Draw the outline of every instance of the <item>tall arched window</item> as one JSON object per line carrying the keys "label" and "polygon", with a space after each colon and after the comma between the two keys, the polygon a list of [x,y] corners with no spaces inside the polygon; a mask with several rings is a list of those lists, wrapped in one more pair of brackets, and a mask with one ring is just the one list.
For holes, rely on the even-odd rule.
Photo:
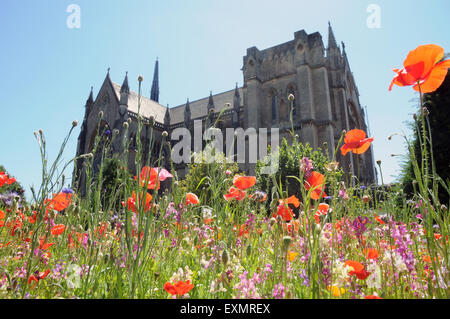
{"label": "tall arched window", "polygon": [[271,101],[272,119],[272,123],[276,122],[278,118],[277,106],[277,100],[276,93],[273,89],[271,92]]}
{"label": "tall arched window", "polygon": [[282,98],[280,102],[279,113],[280,122],[281,121],[289,121],[289,112],[287,104],[284,98]]}

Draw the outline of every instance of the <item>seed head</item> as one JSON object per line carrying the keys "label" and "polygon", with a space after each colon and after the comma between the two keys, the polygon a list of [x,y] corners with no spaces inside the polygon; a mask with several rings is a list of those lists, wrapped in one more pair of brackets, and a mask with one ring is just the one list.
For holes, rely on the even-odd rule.
{"label": "seed head", "polygon": [[227,264],[229,260],[229,255],[227,250],[225,249],[222,254],[222,261],[224,265],[228,265]]}

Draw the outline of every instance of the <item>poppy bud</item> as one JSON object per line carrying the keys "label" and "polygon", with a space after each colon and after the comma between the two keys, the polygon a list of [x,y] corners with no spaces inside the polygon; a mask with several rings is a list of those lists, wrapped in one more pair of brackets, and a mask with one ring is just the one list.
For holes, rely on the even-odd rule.
{"label": "poppy bud", "polygon": [[232,105],[229,103],[225,103],[225,107],[230,107]]}
{"label": "poppy bud", "polygon": [[429,112],[428,108],[424,107],[422,109],[422,113],[424,116],[428,116],[430,112]]}
{"label": "poppy bud", "polygon": [[444,212],[447,212],[448,209],[447,206],[446,206],[442,204],[441,206],[441,210]]}
{"label": "poppy bud", "polygon": [[291,243],[292,242],[292,238],[289,236],[284,236],[283,239],[283,249],[287,249]]}
{"label": "poppy bud", "polygon": [[162,135],[165,139],[168,135],[168,132],[167,131],[163,131],[162,134]]}
{"label": "poppy bud", "polygon": [[295,97],[293,94],[289,94],[288,99],[290,101],[294,101]]}
{"label": "poppy bud", "polygon": [[142,75],[139,75],[138,78],[138,82],[142,82],[144,79]]}
{"label": "poppy bud", "polygon": [[124,129],[128,129],[129,125],[128,122],[123,122],[123,127]]}
{"label": "poppy bud", "polygon": [[364,203],[368,203],[371,199],[371,197],[367,195],[364,195],[362,199]]}
{"label": "poppy bud", "polygon": [[98,117],[101,118],[102,118],[104,114],[103,111],[101,111],[98,113]]}
{"label": "poppy bud", "polygon": [[155,123],[155,119],[154,116],[150,116],[149,119],[149,124],[152,128],[153,127]]}
{"label": "poppy bud", "polygon": [[227,250],[225,249],[222,254],[222,261],[224,265],[227,265],[229,259],[229,255]]}
{"label": "poppy bud", "polygon": [[417,120],[417,114],[414,113],[413,116],[413,118],[416,122]]}
{"label": "poppy bud", "polygon": [[78,125],[78,121],[76,120],[75,119],[72,123],[72,126],[75,127]]}
{"label": "poppy bud", "polygon": [[381,163],[381,160],[377,160],[376,162],[378,166],[379,165],[380,167]]}
{"label": "poppy bud", "polygon": [[276,219],[272,217],[272,218],[269,219],[269,225],[273,226],[276,222]]}
{"label": "poppy bud", "polygon": [[116,136],[120,134],[118,133],[120,133],[118,129],[114,129],[113,132],[113,134]]}

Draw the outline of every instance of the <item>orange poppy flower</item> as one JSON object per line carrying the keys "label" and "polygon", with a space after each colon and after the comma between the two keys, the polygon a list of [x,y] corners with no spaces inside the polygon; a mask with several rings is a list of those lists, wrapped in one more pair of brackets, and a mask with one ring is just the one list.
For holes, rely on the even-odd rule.
{"label": "orange poppy flower", "polygon": [[65,209],[70,205],[72,197],[72,193],[65,193],[61,192],[58,194],[54,194],[53,199],[51,200],[45,200],[45,204],[49,203],[48,204],[46,209],[46,213],[51,209],[55,210],[59,212],[60,212]]}
{"label": "orange poppy flower", "polygon": [[256,183],[256,177],[254,176],[244,176],[236,175],[233,180],[233,182],[234,186],[241,190],[245,190],[255,185]]}
{"label": "orange poppy flower", "polygon": [[199,203],[199,200],[196,194],[192,193],[187,193],[186,198],[186,205],[191,205],[189,204],[196,205]]}
{"label": "orange poppy flower", "polygon": [[395,68],[393,71],[398,74],[391,83],[389,90],[391,91],[394,84],[402,87],[414,85],[414,90],[419,91],[419,83],[422,93],[430,93],[436,91],[442,84],[448,72],[448,68],[450,68],[450,60],[438,62],[443,59],[445,53],[443,48],[437,45],[430,44],[420,46],[415,49],[416,50],[410,51],[404,63],[404,68],[400,70]]}
{"label": "orange poppy flower", "polygon": [[368,259],[375,259],[379,257],[379,253],[377,249],[373,248],[369,248],[365,250],[365,254]]}
{"label": "orange poppy flower", "polygon": [[5,212],[1,210],[0,211],[0,219],[4,219],[6,216]]}
{"label": "orange poppy flower", "polygon": [[346,155],[350,151],[356,154],[362,154],[366,152],[370,146],[370,145],[374,140],[374,138],[368,138],[364,131],[358,129],[354,129],[347,132],[344,138],[344,142],[345,144],[341,147],[341,151],[342,155]]}
{"label": "orange poppy flower", "polygon": [[230,187],[230,188],[227,194],[224,195],[225,200],[230,201],[228,200],[235,199],[239,201],[242,200],[246,197],[246,192],[238,189],[234,187]]}
{"label": "orange poppy flower", "polygon": [[174,284],[167,282],[164,284],[164,288],[169,294],[173,295],[177,295],[181,296],[186,294],[194,288],[194,287],[193,283],[192,285],[188,279],[186,282],[180,281]]}
{"label": "orange poppy flower", "polygon": [[[162,181],[161,176],[158,177],[158,173],[157,169],[146,166],[144,166],[141,171],[139,183],[144,187],[147,187],[147,189],[153,189],[157,188],[158,191],[160,189],[160,185],[159,181]],[[137,175],[133,178],[137,181]],[[157,184],[157,180],[159,180],[158,182]]]}
{"label": "orange poppy flower", "polygon": [[305,187],[308,192],[312,187],[311,198],[315,200],[321,199],[320,198],[320,196],[323,191],[323,197],[327,196],[325,192],[324,191],[324,183],[325,179],[324,175],[323,175],[318,172],[313,171],[310,176],[305,183]]}
{"label": "orange poppy flower", "polygon": [[53,226],[51,230],[51,234],[54,236],[56,236],[60,235],[64,232],[65,228],[65,225],[61,224],[59,224],[54,226]]}
{"label": "orange poppy flower", "polygon": [[[126,205],[123,201],[122,204],[125,208],[126,207],[132,211],[136,213],[136,205],[139,206],[139,199],[136,198],[136,194],[133,190],[132,197],[129,197]],[[142,198],[145,196],[145,202],[146,200],[145,207],[145,212],[149,211],[151,208],[151,204],[152,198],[151,194],[147,193],[143,193],[143,195],[139,197]]]}

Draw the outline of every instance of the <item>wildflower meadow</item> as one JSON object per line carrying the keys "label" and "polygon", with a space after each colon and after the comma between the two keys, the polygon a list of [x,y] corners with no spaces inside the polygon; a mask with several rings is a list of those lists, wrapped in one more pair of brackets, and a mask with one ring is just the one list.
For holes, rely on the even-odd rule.
{"label": "wildflower meadow", "polygon": [[[449,191],[449,185],[437,176],[434,167],[431,134],[422,95],[436,91],[443,82],[450,66],[450,60],[443,60],[444,49],[436,45],[423,45],[410,52],[402,69],[395,69],[396,74],[391,86],[411,86],[420,94],[421,104],[415,123],[420,133],[420,158],[416,157],[411,141],[405,138],[413,168],[415,191],[412,196],[404,195],[402,189],[388,185],[361,185],[359,175],[345,179],[335,154],[360,156],[378,139],[357,128],[343,133],[333,155],[328,153],[321,164],[314,156],[303,156],[294,175],[286,178],[299,186],[294,191],[274,175],[265,176],[271,183],[263,183],[260,176],[247,176],[239,171],[236,164],[225,161],[206,161],[191,165],[185,180],[179,178],[173,165],[163,168],[161,148],[157,156],[147,156],[144,146],[137,140],[136,163],[137,175],[127,170],[127,155],[115,158],[116,165],[104,161],[94,170],[94,154],[100,150],[107,159],[108,150],[118,135],[111,131],[100,144],[100,133],[92,152],[63,164],[62,155],[76,123],[72,127],[53,162],[48,158],[44,131],[34,133],[42,154],[42,181],[39,188],[32,189],[32,198],[27,201],[10,189],[18,181],[5,170],[0,175],[0,246],[0,299],[48,299],[61,298],[100,299],[260,299],[446,299],[450,298],[449,203],[440,202],[439,193]],[[66,184],[67,166],[71,163],[83,166],[84,184]],[[292,146],[299,144],[297,137],[293,136]],[[138,118],[138,130],[142,128],[142,119]],[[378,162],[378,169],[382,176],[382,163]]]}

